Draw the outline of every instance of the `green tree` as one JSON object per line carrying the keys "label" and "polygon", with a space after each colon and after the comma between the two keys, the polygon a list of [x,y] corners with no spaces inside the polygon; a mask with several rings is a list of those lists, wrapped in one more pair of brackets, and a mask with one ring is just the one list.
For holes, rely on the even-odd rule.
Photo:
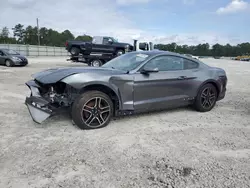
{"label": "green tree", "polygon": [[12,29],[13,31],[14,37],[16,37],[18,42],[21,43],[23,43],[24,42],[25,30],[23,27],[25,26],[23,25],[19,23],[20,24],[14,25],[16,26]]}
{"label": "green tree", "polygon": [[0,35],[0,36],[4,38],[8,38],[9,36],[9,29],[6,27],[5,27],[1,30]]}
{"label": "green tree", "polygon": [[16,39],[12,37],[9,37],[9,29],[6,27],[4,27],[0,32],[0,43],[16,43]]}
{"label": "green tree", "polygon": [[41,29],[40,27],[40,44],[43,45],[49,45],[50,44],[49,31],[46,27],[42,27]]}
{"label": "green tree", "polygon": [[37,36],[37,31],[36,27],[28,26],[27,26],[24,33],[24,40],[23,40],[25,44],[36,45],[37,43],[37,39],[38,41]]}
{"label": "green tree", "polygon": [[[200,56],[233,56],[246,55],[250,55],[250,43],[248,42],[242,43],[237,45],[225,44],[227,45],[216,44],[210,47],[209,43],[205,43],[196,45],[178,45],[174,42],[169,44],[155,44],[155,48],[157,49],[185,54],[190,54]],[[25,26],[20,23],[13,28],[12,27],[14,37],[10,37],[8,28],[6,26],[0,30],[0,43],[18,43],[23,44],[38,45],[37,27],[31,26],[23,27]],[[76,37],[72,34],[70,30],[67,29],[62,32],[59,32],[51,28],[42,27],[39,32],[40,32],[40,45],[57,46],[64,46],[67,40],[78,40],[87,42],[92,40],[92,36],[88,35],[81,35]]]}
{"label": "green tree", "polygon": [[74,39],[77,40],[87,42],[88,42],[92,41],[92,37],[88,35],[81,35],[83,36],[78,36]]}
{"label": "green tree", "polygon": [[62,32],[61,35],[62,40],[66,41],[67,40],[74,40],[75,37],[74,36],[69,30],[66,30]]}

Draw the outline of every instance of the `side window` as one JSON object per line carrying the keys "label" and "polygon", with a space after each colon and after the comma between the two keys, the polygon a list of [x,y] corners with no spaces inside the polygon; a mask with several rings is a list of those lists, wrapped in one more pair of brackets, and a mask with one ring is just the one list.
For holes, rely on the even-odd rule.
{"label": "side window", "polygon": [[160,72],[161,71],[170,71],[183,70],[184,68],[183,59],[178,57],[172,56],[159,56],[161,57],[157,57],[151,60],[144,66],[147,70],[147,68],[153,69],[158,68]]}
{"label": "side window", "polygon": [[110,39],[108,37],[104,37],[103,40],[103,44],[109,44],[108,40]]}
{"label": "side window", "polygon": [[184,69],[195,69],[199,67],[199,64],[193,61],[187,59],[183,59],[184,65]]}
{"label": "side window", "polygon": [[139,49],[144,51],[148,51],[149,48],[148,43],[139,43]]}
{"label": "side window", "polygon": [[4,56],[4,54],[1,50],[0,52],[0,56]]}

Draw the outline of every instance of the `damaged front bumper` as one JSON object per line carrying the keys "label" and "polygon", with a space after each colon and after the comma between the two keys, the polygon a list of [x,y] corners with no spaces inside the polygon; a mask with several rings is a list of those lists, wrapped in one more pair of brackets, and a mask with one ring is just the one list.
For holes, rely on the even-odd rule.
{"label": "damaged front bumper", "polygon": [[46,100],[41,96],[38,88],[41,87],[33,80],[31,80],[26,83],[26,85],[30,88],[31,92],[30,97],[26,97],[25,103],[34,122],[38,123],[40,124],[52,115],[54,114],[54,110],[51,108],[50,103],[50,102]]}

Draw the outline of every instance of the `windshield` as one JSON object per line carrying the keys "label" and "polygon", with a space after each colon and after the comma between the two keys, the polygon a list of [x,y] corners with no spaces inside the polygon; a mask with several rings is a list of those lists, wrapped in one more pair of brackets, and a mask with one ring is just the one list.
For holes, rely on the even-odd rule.
{"label": "windshield", "polygon": [[141,53],[129,53],[122,55],[115,58],[109,61],[103,65],[101,66],[105,68],[111,68],[126,71],[130,71],[134,69],[140,65],[143,62],[150,57],[149,56],[149,55]]}
{"label": "windshield", "polygon": [[112,42],[117,42],[118,44],[118,40],[117,40],[112,37],[109,37],[114,41]]}
{"label": "windshield", "polygon": [[19,53],[13,50],[9,49],[5,50],[4,49],[5,53],[7,53],[9,55],[19,55]]}

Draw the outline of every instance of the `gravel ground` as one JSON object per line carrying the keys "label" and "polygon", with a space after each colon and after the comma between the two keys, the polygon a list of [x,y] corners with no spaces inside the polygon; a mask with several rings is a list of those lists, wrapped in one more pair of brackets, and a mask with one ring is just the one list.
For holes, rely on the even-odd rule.
{"label": "gravel ground", "polygon": [[122,118],[114,120],[104,129],[83,131],[72,125],[68,115],[63,115],[52,118],[40,125],[33,122],[24,103],[25,97],[30,93],[24,83],[31,78],[31,74],[48,68],[62,66],[75,66],[80,64],[72,64],[64,60],[67,58],[30,58],[30,64],[26,67],[16,67],[10,68],[0,67],[0,87],[1,91],[0,100],[0,188],[52,188],[56,187],[69,188],[110,188],[151,187],[181,188],[206,187],[213,188],[236,187],[243,188],[250,187],[250,71],[250,63],[227,60],[220,60],[210,59],[204,60],[209,64],[224,68],[228,75],[228,91],[225,99],[219,102],[211,112],[205,113],[200,113],[187,108]]}

